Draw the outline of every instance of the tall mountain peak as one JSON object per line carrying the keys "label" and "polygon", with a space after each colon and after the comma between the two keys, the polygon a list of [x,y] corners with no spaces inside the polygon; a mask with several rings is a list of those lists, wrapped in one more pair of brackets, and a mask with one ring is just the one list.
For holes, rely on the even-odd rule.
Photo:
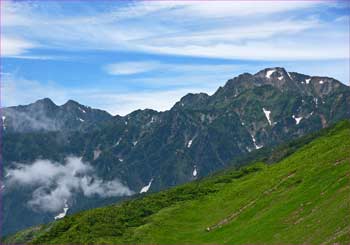
{"label": "tall mountain peak", "polygon": [[263,77],[267,79],[273,79],[274,77],[279,78],[277,77],[285,76],[291,79],[291,78],[288,72],[287,72],[285,68],[281,67],[274,67],[270,68],[266,68],[256,73],[254,76],[259,77]]}
{"label": "tall mountain peak", "polygon": [[84,106],[82,105],[76,101],[75,100],[71,100],[71,99],[69,100],[61,106],[64,107],[71,107]]}
{"label": "tall mountain peak", "polygon": [[47,98],[40,99],[33,103],[36,104],[44,104],[53,105],[57,106],[56,105],[51,99],[46,97]]}
{"label": "tall mountain peak", "polygon": [[266,68],[252,75],[248,73],[244,73],[232,79],[228,80],[224,87],[220,87],[215,94],[220,97],[235,97],[247,90],[266,85],[269,85],[282,92],[290,91],[295,94],[302,94],[317,97],[323,97],[339,90],[339,89],[344,90],[348,89],[348,87],[335,79],[324,76],[312,76],[294,72],[290,72],[282,67],[269,67],[271,68]]}
{"label": "tall mountain peak", "polygon": [[44,99],[40,99],[35,102],[28,105],[26,105],[20,106],[23,108],[25,107],[32,108],[32,110],[55,110],[58,106],[49,98],[42,98]]}
{"label": "tall mountain peak", "polygon": [[291,89],[295,89],[295,82],[293,78],[289,72],[285,69],[281,67],[275,67],[271,68],[267,68],[260,71],[253,76],[258,79],[258,83],[261,84],[268,84],[273,86],[279,89],[284,89],[286,88]]}

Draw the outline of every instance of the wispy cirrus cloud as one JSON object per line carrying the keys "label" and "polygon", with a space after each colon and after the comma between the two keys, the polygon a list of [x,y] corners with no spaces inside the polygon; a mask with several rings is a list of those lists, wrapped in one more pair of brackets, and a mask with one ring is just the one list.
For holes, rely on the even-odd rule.
{"label": "wispy cirrus cloud", "polygon": [[[209,72],[215,72],[227,75],[232,75],[235,70],[241,70],[248,65],[240,64],[201,64],[173,63],[163,62],[163,63],[153,60],[146,60],[144,61],[136,61],[118,62],[109,64],[102,66],[102,70],[111,75],[129,75],[150,72],[160,73],[165,71],[180,74],[187,73],[188,75],[192,74],[203,75]],[[169,79],[162,77],[165,85]],[[146,76],[141,79],[147,81]],[[170,84],[174,84],[171,81]]]}
{"label": "wispy cirrus cloud", "polygon": [[1,39],[1,56],[15,56],[20,55],[25,53],[29,50],[35,48],[33,47],[37,47],[37,45],[30,41],[23,39],[4,36],[2,36]]}
{"label": "wispy cirrus cloud", "polygon": [[[317,13],[300,19],[300,12],[313,8],[320,9],[337,4],[314,1],[263,2],[195,1],[139,1],[122,4],[110,3],[110,10],[99,12],[93,10],[81,15],[72,15],[62,14],[69,4],[63,5],[59,8],[54,4],[46,4],[44,9],[58,10],[60,14],[50,16],[35,5],[25,3],[8,1],[3,8],[4,24],[4,32],[5,36],[10,34],[31,42],[40,40],[41,45],[48,48],[111,50],[124,50],[164,54],[234,59],[267,59],[271,60],[284,59],[288,60],[295,59],[305,60],[312,59],[334,59],[348,57],[344,49],[347,45],[343,37],[335,40],[326,35],[319,39],[316,46],[310,35],[317,31],[327,31],[327,26],[320,18]],[[324,55],[322,51],[330,40],[334,43],[329,49],[328,55]]]}
{"label": "wispy cirrus cloud", "polygon": [[151,71],[157,69],[158,67],[162,65],[158,62],[154,62],[151,61],[147,62],[121,62],[117,63],[109,64],[103,67],[104,70],[108,73],[112,75],[126,75],[137,74]]}

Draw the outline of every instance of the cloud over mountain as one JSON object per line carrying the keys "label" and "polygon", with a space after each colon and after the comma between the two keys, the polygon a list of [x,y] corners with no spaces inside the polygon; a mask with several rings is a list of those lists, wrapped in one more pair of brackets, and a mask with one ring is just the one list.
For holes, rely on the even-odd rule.
{"label": "cloud over mountain", "polygon": [[103,197],[126,196],[133,194],[133,191],[116,179],[111,181],[105,181],[94,175],[94,168],[77,157],[67,157],[65,164],[61,164],[47,160],[37,160],[31,164],[17,164],[16,168],[7,170],[8,177],[6,185],[12,188],[23,187],[30,187],[34,188],[31,199],[28,202],[29,207],[36,210],[55,212],[61,209],[64,205],[64,200],[69,200],[73,198],[75,194],[79,192],[88,197],[96,196]]}

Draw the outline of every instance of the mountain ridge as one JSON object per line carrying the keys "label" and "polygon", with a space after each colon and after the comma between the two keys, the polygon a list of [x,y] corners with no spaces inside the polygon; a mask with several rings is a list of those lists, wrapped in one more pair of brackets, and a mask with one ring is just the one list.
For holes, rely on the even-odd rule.
{"label": "mountain ridge", "polygon": [[[25,130],[21,132],[12,131],[7,117],[3,123],[4,135],[3,157],[6,169],[16,168],[16,163],[31,164],[37,159],[46,159],[61,163],[70,155],[81,157],[82,161],[91,164],[97,176],[107,181],[118,179],[137,193],[151,182],[149,191],[157,191],[197,179],[229,166],[233,160],[253,153],[261,148],[272,147],[279,144],[322,129],[342,119],[350,118],[350,88],[333,79],[314,77],[307,84],[305,80],[311,78],[306,75],[300,75],[277,68],[268,68],[253,75],[246,73],[228,81],[211,96],[203,93],[186,95],[169,110],[160,113],[150,109],[134,111],[125,116],[114,116],[70,101],[62,110],[55,108],[49,101],[43,100],[39,103],[47,102],[50,114],[48,125],[52,123],[55,127],[63,125],[64,129],[59,131],[46,130],[30,130],[27,123],[20,124]],[[21,223],[8,225],[5,231],[9,232],[30,225],[46,222],[58,214],[48,213],[41,215],[30,210],[25,205],[27,196],[14,196],[5,189],[5,195],[12,196],[5,201],[5,211],[23,219]],[[71,213],[86,208],[85,203],[93,202],[97,207],[99,200],[83,197],[78,201],[74,199],[68,201]],[[45,113],[40,113],[33,119],[47,118]],[[24,203],[14,211],[15,203]],[[12,222],[10,217],[5,217],[5,222]],[[294,77],[292,86],[289,76]],[[104,204],[112,200],[101,200]],[[36,110],[29,110],[33,115]],[[29,223],[35,218],[35,223]],[[279,80],[281,74],[284,78]]]}
{"label": "mountain ridge", "polygon": [[[331,77],[323,76],[311,76],[296,72],[288,72],[282,67],[272,67],[261,70],[254,74],[248,73],[243,73],[227,81],[224,86],[221,86],[211,95],[201,92],[197,93],[189,93],[185,95],[168,110],[164,111],[169,111],[177,105],[188,101],[193,102],[193,98],[198,98],[202,101],[211,97],[218,93],[222,89],[232,89],[232,86],[243,83],[248,86],[252,85],[248,83],[253,81],[253,85],[269,85],[279,88],[287,83],[290,86],[294,86],[300,83],[306,85],[302,88],[306,89],[311,86],[320,87],[316,84],[320,84],[327,88],[325,92],[329,92],[332,90],[332,86],[328,86],[330,83],[334,87],[338,87],[347,88],[348,86]],[[22,105],[7,107],[3,108],[23,108],[29,106],[35,106],[39,104],[47,105],[53,107],[74,107],[93,108],[83,105],[76,101],[71,99],[67,100],[64,104],[60,105],[55,104],[50,98],[43,98],[27,105]],[[129,113],[124,116],[116,115],[112,115],[107,111],[100,109],[92,109],[104,112],[115,117],[126,117],[136,111],[141,110],[138,109]],[[150,108],[147,108],[143,110],[150,110],[158,112],[165,112],[163,111],[157,111]]]}

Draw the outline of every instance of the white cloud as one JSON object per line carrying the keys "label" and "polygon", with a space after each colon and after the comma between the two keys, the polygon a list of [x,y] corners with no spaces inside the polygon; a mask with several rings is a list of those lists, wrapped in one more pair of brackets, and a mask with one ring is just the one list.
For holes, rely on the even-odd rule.
{"label": "white cloud", "polygon": [[152,71],[156,73],[167,71],[168,72],[174,72],[182,74],[186,73],[186,77],[182,77],[176,80],[174,77],[168,77],[155,78],[153,77],[148,79],[144,77],[139,81],[148,81],[151,83],[158,83],[158,80],[164,84],[178,84],[182,82],[189,83],[185,80],[194,79],[196,78],[189,76],[191,74],[203,75],[205,73],[207,75],[213,72],[223,74],[227,74],[232,75],[232,71],[233,72],[238,69],[243,69],[248,66],[242,64],[238,65],[239,64],[204,64],[182,63],[169,63],[163,62],[163,63],[151,60],[146,61],[142,61],[122,62],[113,63],[105,65],[101,68],[111,75],[129,75],[142,73]]}
{"label": "white cloud", "polygon": [[8,37],[2,35],[1,38],[1,56],[5,57],[12,56],[17,56],[25,53],[30,49],[31,49],[37,46],[33,43],[27,40],[18,38]]}
{"label": "white cloud", "polygon": [[121,63],[116,63],[107,65],[103,68],[107,71],[106,72],[112,75],[128,75],[142,73],[151,71],[159,67],[160,63],[156,62],[119,62]]}
{"label": "white cloud", "polygon": [[[202,1],[144,1],[140,2],[129,2],[123,7],[111,3],[111,9],[103,12],[89,11],[73,16],[68,16],[64,14],[65,5],[58,9],[53,8],[52,12],[59,12],[52,15],[38,11],[37,7],[27,3],[9,2],[5,5],[3,12],[4,19],[8,19],[4,25],[17,28],[5,28],[4,32],[33,43],[39,40],[42,47],[78,50],[87,49],[104,50],[143,51],[143,52],[216,58],[272,60],[283,59],[287,60],[332,59],[348,57],[348,53],[344,49],[347,39],[333,39],[327,34],[330,29],[325,29],[325,23],[317,20],[316,15],[305,16],[302,20],[293,17],[293,11],[297,12],[317,7],[333,6],[333,4],[315,1],[262,2]],[[140,67],[133,70],[126,67],[109,67],[110,72],[116,74],[129,74],[143,72],[143,69],[149,70],[148,64],[143,64],[147,67]],[[316,31],[323,34],[317,41],[308,37]],[[25,45],[23,49],[34,48]],[[49,3],[46,8],[53,7]],[[328,50],[326,55],[322,50]],[[280,15],[285,12],[289,14]],[[345,30],[336,30],[340,32]]]}
{"label": "white cloud", "polygon": [[1,10],[0,8],[2,18],[1,23],[2,27],[4,28],[8,27],[23,26],[31,26],[34,24],[35,14],[35,6],[33,3],[22,1],[24,2],[10,1],[3,1],[1,4]]}
{"label": "white cloud", "polygon": [[297,42],[290,42],[292,43],[274,40],[272,41],[259,42],[253,41],[247,42],[241,45],[233,44],[191,45],[185,45],[180,47],[168,46],[145,46],[143,47],[145,51],[147,50],[155,53],[166,54],[191,56],[217,58],[249,60],[261,60],[265,61],[288,60],[318,60],[341,59],[345,59],[349,57],[349,53],[345,52],[348,48],[346,42],[339,42],[334,46],[332,45],[332,52],[325,52],[324,42],[316,43],[301,44]]}
{"label": "white cloud", "polygon": [[263,22],[258,25],[244,25],[224,27],[220,27],[213,29],[195,32],[190,35],[187,33],[176,33],[172,35],[168,35],[163,37],[157,37],[152,44],[155,46],[167,44],[171,44],[175,47],[185,45],[189,43],[196,44],[206,45],[220,42],[229,43],[233,41],[236,43],[242,40],[266,39],[274,36],[278,38],[282,34],[291,36],[296,33],[309,29],[319,27],[319,22],[315,20],[293,21],[288,20],[284,21]]}
{"label": "white cloud", "polygon": [[234,17],[237,16],[242,17],[242,16],[263,15],[285,12],[286,11],[299,10],[322,4],[319,2],[312,2],[290,1],[286,2],[282,1],[271,2],[241,1],[237,2],[231,1],[180,1],[177,0],[173,1],[153,1],[151,2],[147,1],[137,2],[126,8],[122,8],[119,12],[124,13],[124,18],[133,18],[134,15],[139,16],[143,16],[152,14],[163,14],[164,17],[170,13],[178,17],[183,17],[188,15],[201,17],[212,18]]}
{"label": "white cloud", "polygon": [[218,4],[212,1],[206,1],[202,4],[200,4],[196,1],[193,1],[189,3],[190,7],[186,10],[199,14],[203,16],[219,17],[226,16],[230,17],[233,16],[243,16],[262,15],[279,13],[287,11],[304,9],[319,4],[317,3],[310,2],[290,1],[286,2],[282,1],[268,2],[259,2],[253,1],[239,2],[223,1]]}
{"label": "white cloud", "polygon": [[68,157],[65,164],[61,164],[46,160],[37,160],[31,164],[17,164],[15,169],[7,169],[8,177],[5,184],[11,188],[16,188],[19,186],[30,186],[34,187],[31,200],[28,201],[28,205],[35,210],[54,212],[61,210],[64,204],[63,200],[71,200],[77,192],[81,192],[88,197],[96,195],[101,197],[124,196],[132,195],[133,193],[129,188],[116,179],[112,181],[105,181],[94,175],[94,170],[92,166],[87,163],[82,162],[81,158],[73,157]]}

